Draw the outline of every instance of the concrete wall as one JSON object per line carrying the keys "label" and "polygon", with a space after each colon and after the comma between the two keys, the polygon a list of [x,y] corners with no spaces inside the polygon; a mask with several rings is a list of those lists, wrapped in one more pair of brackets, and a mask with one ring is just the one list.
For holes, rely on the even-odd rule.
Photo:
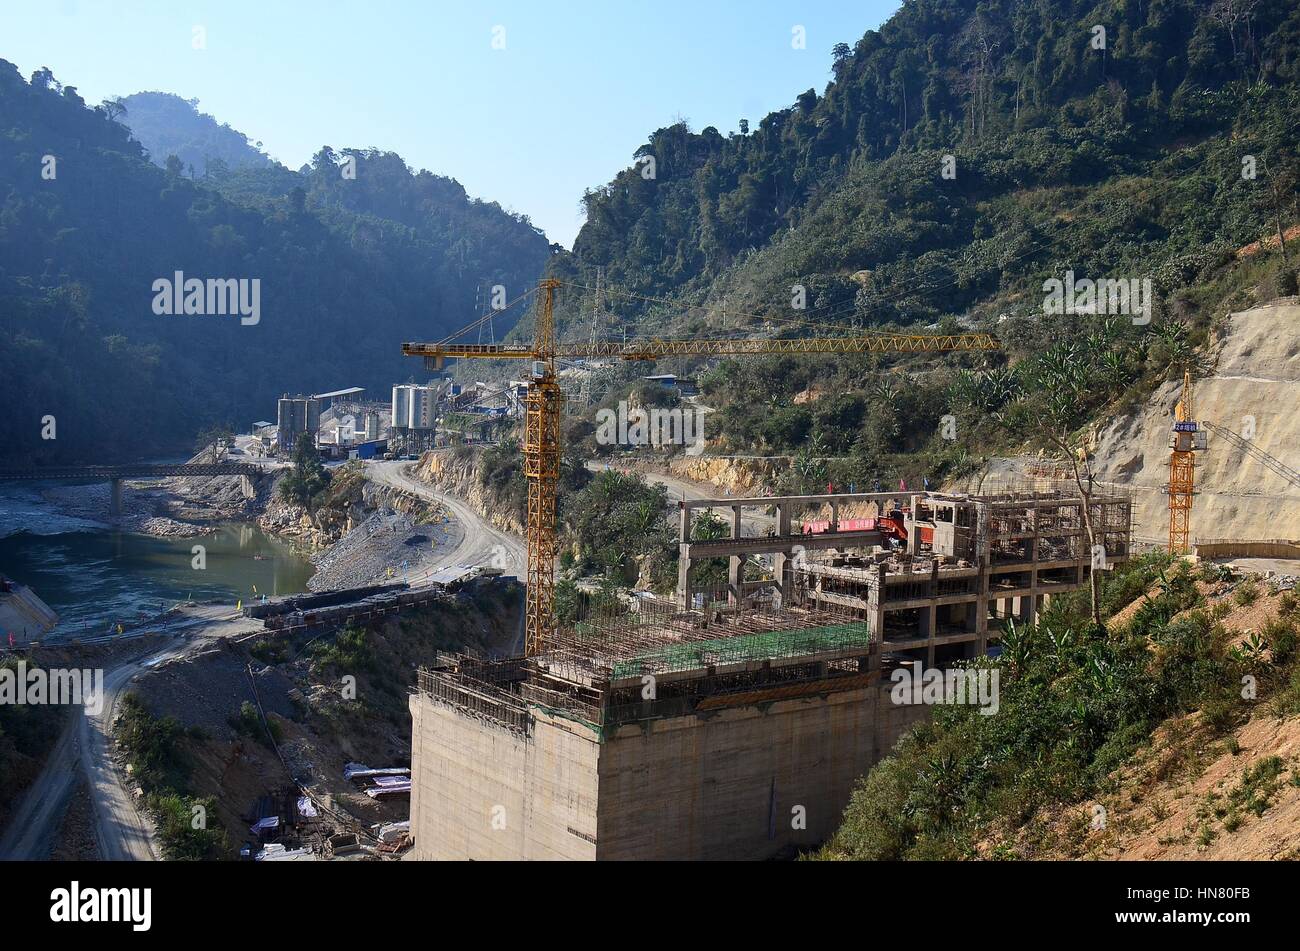
{"label": "concrete wall", "polygon": [[1283,540],[1241,541],[1226,540],[1215,542],[1198,542],[1193,546],[1197,556],[1204,559],[1226,558],[1237,557],[1287,559],[1300,558],[1300,542]]}
{"label": "concrete wall", "polygon": [[[893,705],[887,688],[873,684],[826,694],[824,685],[799,698],[761,701],[744,694],[706,713],[622,726],[601,745],[585,726],[539,715],[530,738],[458,712],[419,694],[410,698],[413,725],[411,822],[415,860],[609,859],[614,860],[760,860],[818,844],[834,834],[857,781],[892,748],[902,734],[929,715],[928,707]],[[803,806],[804,828],[794,828],[794,806]]]}
{"label": "concrete wall", "polygon": [[529,738],[484,720],[462,715],[449,707],[416,693],[409,701],[413,719],[411,825],[415,841],[413,859],[451,860],[594,859],[596,851],[596,763],[599,746],[590,730],[565,720],[538,719]]}
{"label": "concrete wall", "polygon": [[9,635],[13,637],[15,646],[24,645],[43,636],[58,624],[59,615],[47,605],[28,587],[5,581],[6,591],[0,591],[0,647],[9,647]]}
{"label": "concrete wall", "polygon": [[[600,797],[597,856],[601,859],[752,860],[769,858],[794,846],[811,847],[827,839],[838,827],[855,783],[891,748],[901,734],[928,715],[928,708],[894,706],[887,690],[871,685],[829,694],[722,708],[710,713],[623,726],[604,745],[600,762]],[[803,806],[806,828],[793,828],[793,808]]]}

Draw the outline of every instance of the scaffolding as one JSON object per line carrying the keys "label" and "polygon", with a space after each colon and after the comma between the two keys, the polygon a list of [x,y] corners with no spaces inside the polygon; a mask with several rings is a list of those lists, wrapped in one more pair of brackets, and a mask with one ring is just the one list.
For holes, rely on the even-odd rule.
{"label": "scaffolding", "polygon": [[793,657],[823,651],[866,650],[870,640],[865,622],[850,611],[835,608],[781,609],[763,592],[756,592],[737,604],[705,598],[705,610],[682,611],[671,601],[646,601],[636,611],[590,618],[555,634],[552,648],[539,660],[548,670],[568,681],[594,684],[628,678]]}
{"label": "scaffolding", "polygon": [[[750,607],[713,612],[679,612],[671,602],[652,602],[639,611],[603,616],[557,631],[545,651],[532,657],[490,661],[462,655],[444,655],[434,667],[420,670],[417,691],[463,715],[486,721],[528,737],[536,714],[569,719],[604,737],[609,726],[631,720],[685,714],[712,698],[778,687],[793,697],[810,684],[852,686],[868,672],[873,645],[867,623],[851,612],[832,610],[774,610]],[[643,689],[648,674],[658,683],[653,703],[647,705]]]}
{"label": "scaffolding", "polygon": [[420,668],[417,675],[418,692],[466,716],[490,722],[525,736],[531,735],[531,721],[526,704],[518,694],[509,688],[523,678],[524,673],[518,661],[488,662],[461,655],[446,655],[433,668]]}
{"label": "scaffolding", "polygon": [[640,653],[627,660],[614,663],[611,674],[613,680],[648,674],[714,667],[854,649],[870,649],[870,635],[864,621],[800,629],[777,630],[668,645]]}

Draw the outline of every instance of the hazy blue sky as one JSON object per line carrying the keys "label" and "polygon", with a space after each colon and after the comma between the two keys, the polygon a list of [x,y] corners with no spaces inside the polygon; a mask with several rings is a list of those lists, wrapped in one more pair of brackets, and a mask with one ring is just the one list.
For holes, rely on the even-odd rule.
{"label": "hazy blue sky", "polygon": [[[753,122],[814,86],[820,94],[829,78],[830,50],[837,41],[853,43],[901,5],[895,0],[654,0],[573,0],[451,3],[434,0],[220,0],[214,3],[153,0],[0,0],[0,53],[26,75],[43,65],[90,102],[146,90],[161,90],[200,100],[200,109],[250,136],[281,162],[297,169],[321,146],[391,148],[414,166],[457,178],[473,196],[491,199],[531,217],[552,239],[569,246],[580,225],[579,199],[584,189],[607,182],[653,130],[684,116],[696,131],[712,124],[727,135],[743,116]],[[806,49],[791,48],[796,25],[806,31]],[[205,28],[206,49],[193,49],[194,26]],[[493,29],[504,27],[505,50],[492,49]]]}

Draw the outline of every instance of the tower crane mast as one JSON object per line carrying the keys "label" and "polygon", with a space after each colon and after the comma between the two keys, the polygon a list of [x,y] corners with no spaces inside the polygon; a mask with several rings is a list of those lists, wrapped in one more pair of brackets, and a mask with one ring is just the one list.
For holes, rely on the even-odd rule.
{"label": "tower crane mast", "polygon": [[732,356],[782,354],[918,353],[923,352],[988,351],[1000,349],[998,341],[989,334],[871,334],[858,336],[784,339],[653,339],[622,342],[592,340],[588,342],[556,345],[554,321],[554,294],[562,282],[546,278],[539,283],[534,340],[531,346],[437,343],[403,343],[403,355],[424,357],[428,367],[439,371],[451,359],[524,359],[533,362],[525,404],[523,457],[527,486],[527,577],[525,655],[538,655],[554,633],[554,572],[556,549],[556,504],[560,462],[560,431],[564,397],[556,375],[556,359],[610,358],[649,361],[668,356]]}
{"label": "tower crane mast", "polygon": [[1191,512],[1195,490],[1195,453],[1207,448],[1205,431],[1194,418],[1193,385],[1190,370],[1185,370],[1181,396],[1175,407],[1171,439],[1170,473],[1168,486],[1169,510],[1169,551],[1173,554],[1186,553],[1189,549]]}

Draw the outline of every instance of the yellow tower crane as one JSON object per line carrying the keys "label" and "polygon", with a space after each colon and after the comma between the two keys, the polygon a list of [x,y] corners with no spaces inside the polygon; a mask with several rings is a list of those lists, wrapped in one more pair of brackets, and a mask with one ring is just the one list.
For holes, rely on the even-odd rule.
{"label": "yellow tower crane", "polygon": [[556,546],[556,502],[560,460],[560,429],[564,397],[555,372],[555,360],[603,358],[648,361],[667,356],[730,356],[776,354],[839,354],[885,352],[913,353],[918,352],[983,351],[1001,349],[997,340],[987,333],[972,333],[941,335],[873,334],[847,337],[787,339],[651,339],[626,342],[601,341],[556,345],[554,323],[554,292],[562,283],[552,278],[539,283],[534,343],[530,346],[437,343],[403,343],[403,355],[424,357],[430,369],[443,370],[447,360],[468,358],[528,360],[533,363],[525,404],[523,456],[527,487],[527,587],[525,655],[538,655],[554,633],[554,569]]}
{"label": "yellow tower crane", "polygon": [[1193,386],[1190,370],[1185,370],[1181,396],[1175,407],[1171,439],[1170,473],[1168,486],[1169,508],[1169,552],[1179,554],[1189,551],[1190,519],[1195,489],[1195,452],[1206,449],[1206,433],[1194,419]]}

